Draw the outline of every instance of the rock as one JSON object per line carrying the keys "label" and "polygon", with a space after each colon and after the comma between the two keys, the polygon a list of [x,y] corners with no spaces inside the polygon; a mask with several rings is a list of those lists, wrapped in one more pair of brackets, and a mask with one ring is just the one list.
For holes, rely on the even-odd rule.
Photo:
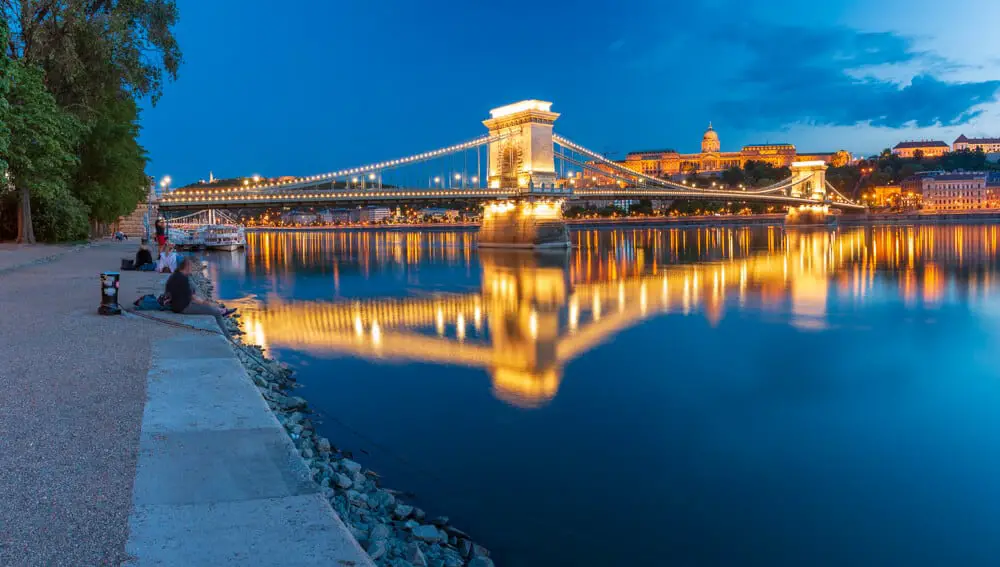
{"label": "rock", "polygon": [[321,453],[331,453],[331,445],[329,440],[321,436],[317,441],[317,445],[318,449]]}
{"label": "rock", "polygon": [[407,548],[404,558],[416,567],[427,567],[428,565],[426,557],[416,543],[411,543]]}
{"label": "rock", "polygon": [[419,525],[413,529],[413,535],[420,540],[431,543],[446,540],[446,536],[442,538],[442,533],[435,526],[429,525]]}
{"label": "rock", "polygon": [[450,525],[443,528],[449,535],[461,538],[472,539],[469,535],[463,531],[453,526]]}
{"label": "rock", "polygon": [[472,554],[472,543],[469,539],[463,538],[458,538],[457,548],[461,554],[462,557],[470,557]]}
{"label": "rock", "polygon": [[341,467],[353,475],[353,474],[361,472],[362,466],[358,463],[352,460],[348,459],[344,459],[339,462]]}
{"label": "rock", "polygon": [[367,539],[367,535],[365,531],[359,529],[354,526],[350,525],[349,528],[352,534],[356,540],[360,543],[364,543]]}
{"label": "rock", "polygon": [[446,516],[441,516],[433,519],[431,522],[434,525],[441,527],[447,526],[449,523],[449,518]]}
{"label": "rock", "polygon": [[474,558],[467,563],[467,567],[494,567],[493,561],[489,557],[482,556]]}
{"label": "rock", "polygon": [[354,490],[349,490],[345,493],[349,503],[355,506],[364,508],[368,508],[368,503],[367,496]]}
{"label": "rock", "polygon": [[425,518],[426,514],[422,509],[418,508],[415,507],[413,511],[413,517],[418,520],[422,520]]}
{"label": "rock", "polygon": [[403,504],[399,504],[394,507],[393,514],[396,518],[405,519],[411,515],[413,511],[413,507],[408,505]]}
{"label": "rock", "polygon": [[420,526],[419,522],[418,522],[414,520],[408,520],[404,523],[404,527],[407,529],[412,530]]}
{"label": "rock", "polygon": [[288,422],[295,424],[300,424],[307,418],[304,414],[300,412],[293,412],[288,418]]}
{"label": "rock", "polygon": [[355,485],[361,486],[365,486],[367,482],[367,478],[363,473],[359,472],[354,472],[352,478]]}
{"label": "rock", "polygon": [[368,545],[367,552],[371,559],[376,561],[385,556],[388,551],[388,548],[385,540],[374,540]]}
{"label": "rock", "polygon": [[378,540],[387,540],[391,534],[391,530],[388,525],[382,524],[376,524],[371,530],[369,534],[369,539],[373,541]]}
{"label": "rock", "polygon": [[444,567],[464,567],[465,562],[459,554],[453,550],[449,549],[445,549],[443,557],[443,563]]}
{"label": "rock", "polygon": [[489,557],[489,551],[483,547],[473,542],[471,552],[472,557]]}
{"label": "rock", "polygon": [[341,473],[336,473],[334,480],[336,486],[342,489],[349,489],[353,484],[351,480],[345,475]]}
{"label": "rock", "polygon": [[309,447],[303,447],[301,453],[304,459],[311,460],[314,458],[314,454],[313,450]]}
{"label": "rock", "polygon": [[395,503],[395,499],[392,495],[382,491],[377,491],[370,494],[368,500],[373,508],[383,508],[390,509]]}

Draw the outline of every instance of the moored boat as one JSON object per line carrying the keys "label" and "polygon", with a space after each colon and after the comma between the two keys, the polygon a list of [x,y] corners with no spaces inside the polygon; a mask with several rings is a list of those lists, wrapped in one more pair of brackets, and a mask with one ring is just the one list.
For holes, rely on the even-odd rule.
{"label": "moored boat", "polygon": [[209,225],[202,228],[200,233],[204,247],[208,249],[225,250],[235,250],[239,248],[244,248],[246,244],[246,240],[244,228],[238,225],[224,224],[226,225]]}

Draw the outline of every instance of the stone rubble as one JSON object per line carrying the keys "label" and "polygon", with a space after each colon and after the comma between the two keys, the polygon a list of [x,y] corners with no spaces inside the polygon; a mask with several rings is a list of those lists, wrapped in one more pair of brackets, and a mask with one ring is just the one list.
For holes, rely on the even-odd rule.
{"label": "stone rubble", "polygon": [[[240,361],[310,468],[313,478],[338,514],[374,562],[381,567],[494,567],[489,551],[472,541],[466,533],[451,526],[447,517],[440,517],[427,522],[424,510],[400,501],[398,492],[378,486],[378,476],[344,454],[328,439],[318,436],[309,417],[310,413],[306,399],[289,394],[297,385],[292,371],[285,365],[267,357],[258,345],[247,344],[242,341],[237,316],[222,319]],[[213,285],[203,274],[195,271],[192,278],[200,296],[213,297]]]}

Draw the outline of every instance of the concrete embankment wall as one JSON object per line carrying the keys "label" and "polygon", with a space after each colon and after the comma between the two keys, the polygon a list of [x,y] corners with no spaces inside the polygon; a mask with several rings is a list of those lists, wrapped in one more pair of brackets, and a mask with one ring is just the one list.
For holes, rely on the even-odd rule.
{"label": "concrete embankment wall", "polygon": [[147,380],[148,398],[143,415],[127,552],[134,558],[129,565],[242,566],[299,565],[305,566],[350,565],[365,567],[373,564],[310,477],[310,471],[211,317],[172,316],[184,324],[198,326],[216,333],[191,331],[156,343]]}

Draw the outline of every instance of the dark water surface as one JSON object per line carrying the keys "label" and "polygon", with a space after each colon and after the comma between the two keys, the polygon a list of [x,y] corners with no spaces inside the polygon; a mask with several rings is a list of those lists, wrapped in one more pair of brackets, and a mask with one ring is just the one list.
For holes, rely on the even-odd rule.
{"label": "dark water surface", "polygon": [[430,515],[443,514],[493,551],[499,565],[540,567],[569,565],[758,566],[1000,566],[1000,284],[997,257],[998,225],[882,226],[810,232],[785,231],[778,227],[577,231],[570,253],[531,254],[477,250],[473,232],[311,232],[250,234],[248,252],[213,256],[211,271],[222,299],[240,306],[246,333],[297,370],[303,395],[323,416],[319,431],[384,477],[384,485],[411,492]]}

